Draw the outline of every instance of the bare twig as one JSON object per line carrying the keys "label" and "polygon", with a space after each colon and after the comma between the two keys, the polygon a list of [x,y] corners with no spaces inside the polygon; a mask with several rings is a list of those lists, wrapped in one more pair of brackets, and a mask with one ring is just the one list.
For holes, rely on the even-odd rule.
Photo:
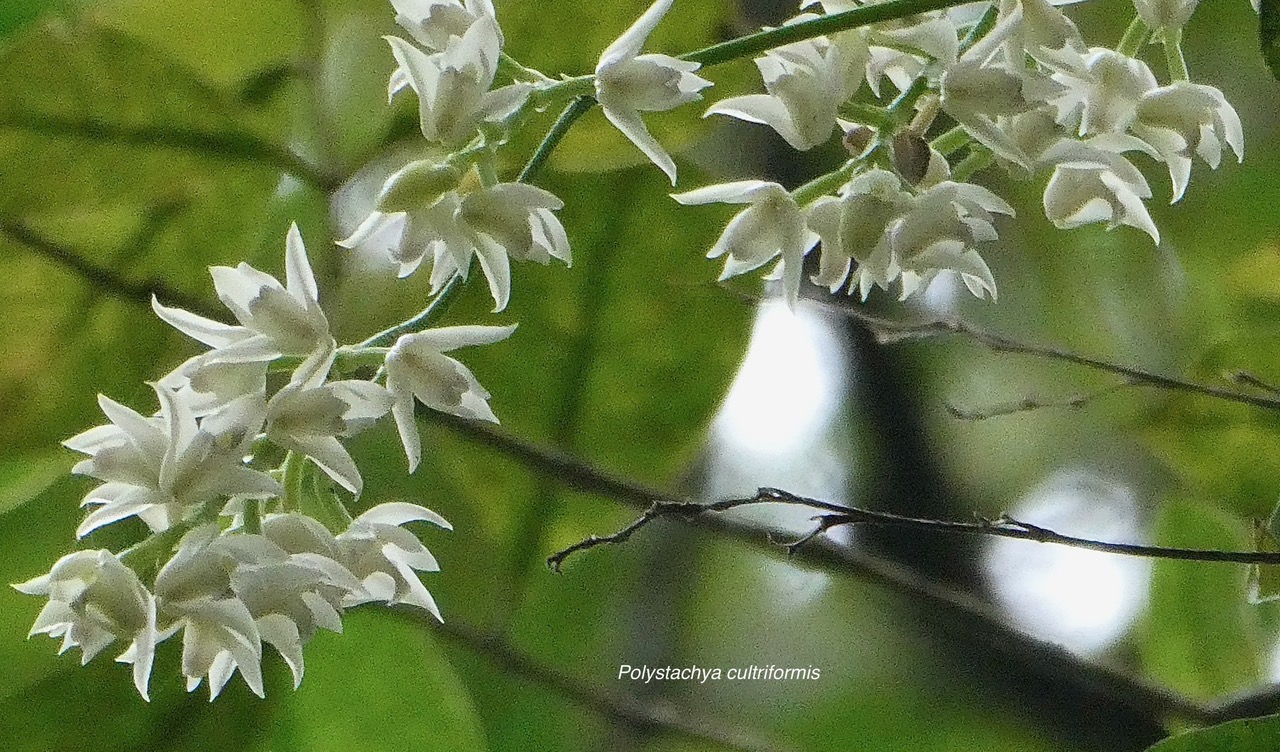
{"label": "bare twig", "polygon": [[965,409],[951,403],[945,405],[948,412],[958,420],[973,422],[1049,408],[1062,408],[1079,409],[1098,399],[1109,395],[1123,388],[1134,386],[1134,381],[1127,379],[1094,392],[1079,393],[1053,400],[1028,397],[1012,402],[999,404],[983,409]]}
{"label": "bare twig", "polygon": [[1275,395],[1280,395],[1280,387],[1276,386],[1245,370],[1235,370],[1228,374],[1229,379],[1239,385],[1252,387],[1269,393]]}
{"label": "bare twig", "polygon": [[[873,554],[819,538],[794,551],[791,560],[798,565],[851,575],[877,584],[907,597],[909,602],[918,606],[920,618],[935,624],[977,649],[988,651],[1063,686],[1070,687],[1088,697],[1162,721],[1177,718],[1201,725],[1214,722],[1210,710],[1193,700],[1113,668],[1082,659],[1058,645],[1035,639],[1010,625],[983,603]],[[422,415],[576,490],[598,495],[645,512],[656,503],[691,503],[687,500],[604,472],[575,457],[527,442],[491,426],[424,410]],[[780,557],[786,550],[770,542],[770,529],[718,516],[699,513],[689,518],[690,523]]]}
{"label": "bare twig", "polygon": [[142,306],[150,308],[153,295],[168,304],[176,305],[209,318],[220,320],[225,318],[225,314],[215,309],[203,300],[167,286],[160,282],[140,282],[127,279],[118,274],[115,270],[92,263],[73,250],[42,235],[24,223],[14,220],[0,219],[0,233],[37,254],[66,267],[84,279],[93,287],[103,292]]}
{"label": "bare twig", "polygon": [[613,722],[638,730],[673,734],[743,752],[784,752],[789,749],[735,724],[729,724],[720,719],[693,713],[667,701],[646,701],[586,683],[552,670],[512,647],[501,635],[481,631],[452,619],[442,624],[414,609],[394,609],[398,615],[430,626],[449,639],[486,658],[504,671],[558,694],[579,706],[594,712]]}
{"label": "bare twig", "polygon": [[801,496],[780,489],[760,488],[754,497],[730,499],[706,504],[663,501],[653,502],[641,517],[613,535],[590,537],[548,557],[548,565],[558,572],[569,555],[599,546],[624,542],[645,526],[663,517],[679,516],[688,519],[702,514],[721,512],[740,507],[771,503],[795,505],[821,512],[813,518],[815,525],[811,531],[796,539],[776,541],[791,554],[832,528],[851,525],[873,525],[958,534],[997,537],[1045,543],[1138,557],[1224,563],[1280,565],[1280,553],[1177,548],[1102,541],[1067,535],[1007,516],[970,522],[918,518],[854,507],[847,507]]}

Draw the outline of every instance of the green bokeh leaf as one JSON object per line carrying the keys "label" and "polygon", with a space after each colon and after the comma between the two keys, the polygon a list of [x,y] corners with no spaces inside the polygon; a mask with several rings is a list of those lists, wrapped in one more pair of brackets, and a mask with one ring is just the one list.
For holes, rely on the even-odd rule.
{"label": "green bokeh leaf", "polygon": [[1259,9],[1259,40],[1262,54],[1274,77],[1280,80],[1280,0],[1260,0]]}
{"label": "green bokeh leaf", "polygon": [[[1256,616],[1246,599],[1247,567],[1161,559],[1155,563],[1147,622],[1140,645],[1142,662],[1151,677],[1169,687],[1196,697],[1216,697],[1251,686],[1260,678],[1260,660]],[[1166,504],[1154,529],[1157,544],[1168,546],[1228,550],[1241,550],[1249,545],[1238,524],[1219,511],[1204,504],[1178,500]]]}
{"label": "green bokeh leaf", "polygon": [[1280,747],[1280,716],[1273,715],[1264,717],[1232,721],[1207,728],[1177,735],[1150,747],[1148,752],[1272,752]]}
{"label": "green bokeh leaf", "polygon": [[489,748],[468,692],[426,624],[401,615],[359,608],[344,615],[344,634],[321,633],[306,649],[307,677],[295,695],[288,699],[281,718],[263,749],[304,749],[313,752],[346,752],[350,750],[397,752],[404,749],[481,752]]}

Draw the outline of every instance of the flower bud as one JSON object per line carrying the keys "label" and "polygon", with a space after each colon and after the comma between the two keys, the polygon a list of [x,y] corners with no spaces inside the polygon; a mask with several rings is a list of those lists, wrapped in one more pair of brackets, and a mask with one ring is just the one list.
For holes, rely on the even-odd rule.
{"label": "flower bud", "polygon": [[389,177],[385,182],[378,196],[376,206],[377,210],[384,213],[404,212],[422,208],[431,205],[442,195],[458,186],[461,174],[455,167],[445,164],[438,164],[429,160],[418,160],[410,163]]}

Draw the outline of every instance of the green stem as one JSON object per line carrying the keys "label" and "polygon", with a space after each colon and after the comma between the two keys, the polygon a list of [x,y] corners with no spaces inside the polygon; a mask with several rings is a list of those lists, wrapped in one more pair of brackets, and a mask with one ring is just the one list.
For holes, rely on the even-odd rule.
{"label": "green stem", "polygon": [[897,124],[895,118],[883,108],[856,102],[848,102],[840,107],[841,115],[857,123],[870,126],[880,130],[894,130]]}
{"label": "green stem", "polygon": [[933,139],[930,145],[933,149],[945,156],[949,155],[969,144],[971,139],[968,133],[960,126],[956,126]]}
{"label": "green stem", "polygon": [[246,499],[244,502],[243,513],[243,523],[242,528],[244,533],[258,535],[262,533],[262,510],[261,501],[254,499]]}
{"label": "green stem", "polygon": [[1140,17],[1136,16],[1127,28],[1116,48],[1117,53],[1130,57],[1135,57],[1150,36],[1150,30]]}
{"label": "green stem", "polygon": [[1163,31],[1162,38],[1170,77],[1172,81],[1189,81],[1189,73],[1181,46],[1182,28],[1173,29],[1167,28]]}
{"label": "green stem", "polygon": [[530,183],[575,122],[595,104],[595,99],[584,95],[573,100],[560,115],[537,148],[517,178],[517,183]]}
{"label": "green stem", "polygon": [[402,335],[418,329],[443,312],[452,297],[461,286],[461,277],[454,276],[424,310],[410,319],[390,327],[374,335],[355,346],[354,350],[365,350],[378,347],[389,346]]}
{"label": "green stem", "polygon": [[965,4],[973,0],[894,0],[884,3],[869,5],[795,24],[767,30],[687,53],[679,57],[707,67],[758,54],[780,46],[847,30]]}
{"label": "green stem", "polygon": [[283,479],[284,495],[282,501],[283,509],[287,512],[300,512],[302,507],[304,469],[306,460],[305,456],[291,450],[286,455],[283,465]]}
{"label": "green stem", "polygon": [[998,5],[993,3],[987,9],[961,42],[959,48],[959,56],[966,52],[994,27],[998,18]]}
{"label": "green stem", "polygon": [[862,159],[855,159],[849,161],[836,170],[818,177],[802,185],[791,192],[792,199],[802,206],[821,196],[829,193],[843,185],[863,161]]}
{"label": "green stem", "polygon": [[918,77],[890,103],[887,109],[890,114],[900,118],[902,113],[910,111],[916,102],[927,90],[928,84],[924,77]]}
{"label": "green stem", "polygon": [[984,147],[975,145],[970,148],[969,154],[953,169],[951,179],[956,182],[966,182],[970,177],[993,164],[994,157],[991,151]]}

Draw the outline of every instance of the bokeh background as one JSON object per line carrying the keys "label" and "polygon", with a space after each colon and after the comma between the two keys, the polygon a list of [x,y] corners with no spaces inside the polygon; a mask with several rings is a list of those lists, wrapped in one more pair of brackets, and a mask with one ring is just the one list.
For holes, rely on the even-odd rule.
{"label": "bokeh background", "polygon": [[[456,531],[420,530],[444,570],[425,579],[447,618],[443,628],[403,614],[357,608],[342,635],[322,634],[306,650],[306,681],[293,692],[282,662],[270,653],[265,702],[235,679],[215,703],[183,691],[176,643],[160,650],[150,705],[137,698],[126,671],[104,655],[85,668],[45,638],[23,641],[40,602],[0,588],[0,740],[13,750],[984,750],[1135,750],[1197,722],[1195,708],[1280,678],[1277,606],[1247,604],[1245,567],[1132,560],[1021,543],[855,531],[789,560],[763,530],[806,530],[804,514],[763,508],[733,518],[743,536],[679,523],[655,525],[624,545],[587,552],[553,576],[544,557],[590,534],[612,532],[637,514],[618,494],[578,489],[500,444],[425,418],[425,465],[409,477],[394,432],[383,426],[355,442],[368,489],[357,508],[403,498],[440,511]],[[1005,513],[1066,532],[1112,540],[1249,549],[1252,519],[1268,517],[1280,496],[1280,432],[1274,416],[1257,409],[1117,384],[1116,379],[951,338],[884,346],[830,307],[755,302],[760,285],[716,286],[718,268],[702,258],[732,210],[676,207],[669,184],[593,111],[568,138],[539,182],[563,198],[574,266],[516,265],[510,309],[496,316],[479,281],[450,310],[445,323],[520,323],[513,339],[463,356],[492,394],[504,436],[581,459],[600,472],[697,498],[749,494],[760,484],[895,512],[960,519]],[[332,245],[358,222],[382,178],[409,159],[429,156],[416,132],[414,101],[385,102],[393,11],[383,0],[101,0],[5,0],[0,18],[0,580],[23,582],[71,550],[86,481],[67,474],[76,457],[58,442],[102,421],[94,400],[100,391],[145,412],[154,408],[146,384],[197,351],[195,345],[154,318],[145,303],[154,289],[174,303],[217,309],[206,267],[243,261],[280,275],[285,229],[299,222],[340,340],[351,343],[422,308],[426,280],[395,281],[385,267]],[[1186,28],[1192,79],[1220,87],[1244,119],[1247,161],[1211,171],[1198,162],[1186,198],[1171,208],[1163,166],[1145,161],[1162,245],[1133,230],[1054,230],[1039,208],[1043,182],[1017,183],[992,170],[982,178],[1018,208],[987,257],[1001,288],[999,304],[974,301],[944,279],[916,306],[876,298],[869,307],[883,316],[955,315],[1002,334],[1217,385],[1238,368],[1280,382],[1279,90],[1258,53],[1256,16],[1244,0],[1212,0]],[[680,161],[681,189],[753,174],[795,185],[839,159],[835,150],[795,156],[760,129],[699,120],[693,106],[650,121]],[[550,75],[583,73],[647,3],[497,2],[510,54]],[[781,19],[792,9],[722,0],[679,1],[647,48],[676,55]],[[642,684],[618,679],[619,665],[819,667],[818,681]],[[1069,11],[1095,44],[1115,44],[1133,13],[1128,1],[1092,0]],[[949,408],[987,413],[1028,398],[1055,403],[1106,390],[1077,408],[1050,407],[979,421],[958,420]],[[745,60],[708,71],[717,98],[759,86],[753,65]],[[508,151],[515,170],[557,113],[545,112]],[[82,544],[117,548],[140,531],[120,524]],[[1164,75],[1157,47],[1145,56]]]}

